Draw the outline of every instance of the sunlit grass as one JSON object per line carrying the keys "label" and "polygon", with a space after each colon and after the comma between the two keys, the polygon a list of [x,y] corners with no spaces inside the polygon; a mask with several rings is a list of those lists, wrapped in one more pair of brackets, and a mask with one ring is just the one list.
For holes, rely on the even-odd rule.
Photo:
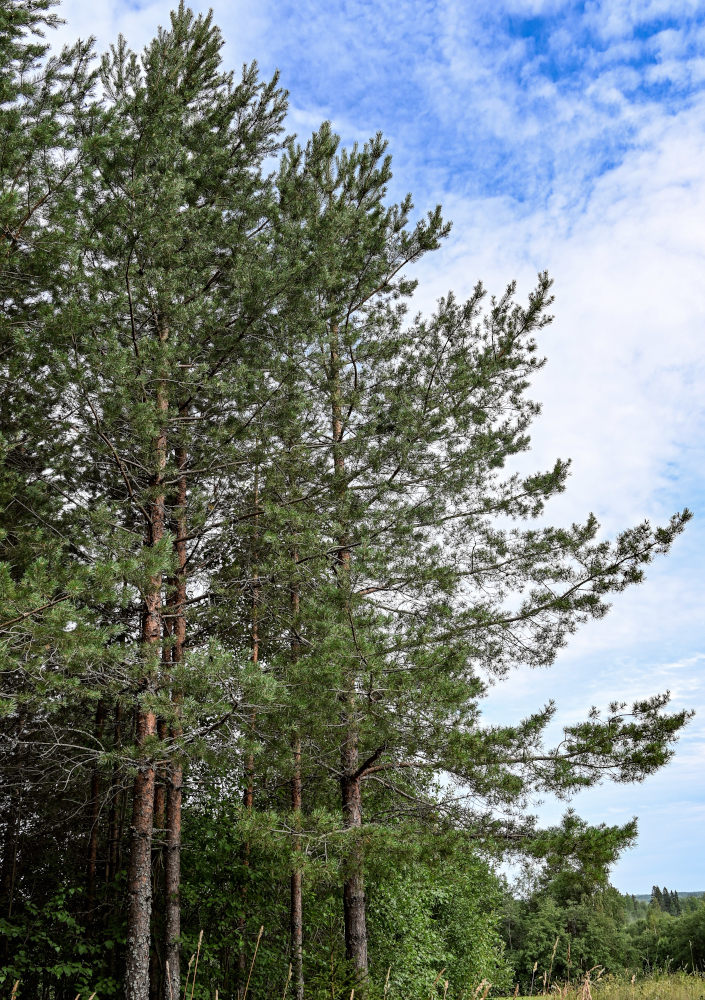
{"label": "sunlit grass", "polygon": [[618,976],[601,974],[598,968],[569,983],[555,983],[544,992],[542,983],[538,982],[538,989],[530,995],[515,994],[510,1000],[536,1000],[541,997],[549,997],[555,1000],[705,1000],[705,977],[702,973],[672,972],[656,972],[646,975]]}

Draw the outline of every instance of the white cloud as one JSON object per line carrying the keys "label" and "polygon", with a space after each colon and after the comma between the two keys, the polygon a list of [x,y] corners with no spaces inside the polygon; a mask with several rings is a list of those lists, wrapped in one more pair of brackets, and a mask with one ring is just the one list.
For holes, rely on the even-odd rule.
{"label": "white cloud", "polygon": [[639,148],[597,182],[582,211],[576,211],[580,192],[558,189],[549,205],[532,212],[507,200],[467,200],[457,196],[443,199],[456,226],[451,245],[420,269],[423,302],[426,306],[450,287],[467,294],[479,276],[495,291],[501,290],[509,276],[518,276],[525,290],[537,270],[548,267],[556,278],[556,322],[541,339],[550,361],[537,383],[537,394],[544,404],[544,414],[535,427],[532,462],[546,464],[557,455],[575,457],[572,483],[558,507],[569,517],[590,509],[598,510],[611,528],[644,516],[663,517],[675,503],[698,502],[681,490],[678,480],[689,478],[698,455],[702,457],[705,416],[701,388],[705,374],[702,346],[705,321],[705,285],[701,279],[705,255],[705,232],[699,222],[705,210],[705,101],[686,112],[643,129]]}
{"label": "white cloud", "polygon": [[[66,23],[50,39],[55,38],[57,44],[72,43],[77,37],[86,38],[92,35],[96,37],[99,52],[105,51],[122,32],[132,49],[138,52],[153,38],[159,26],[169,27],[170,12],[178,6],[178,0],[139,0],[132,2],[120,0],[61,0],[60,15]],[[251,0],[211,0],[207,3],[192,0],[188,5],[197,13],[205,13],[213,7],[215,23],[223,29],[232,24],[233,30],[224,31],[225,38],[224,57],[236,73],[244,62],[250,63],[260,47],[259,40],[266,31],[268,22],[266,15],[267,6],[264,1],[256,3]]]}
{"label": "white cloud", "polygon": [[631,34],[638,26],[655,22],[661,19],[678,20],[695,15],[698,11],[698,0],[596,0],[587,3],[585,9],[586,17],[594,26],[602,38],[609,40],[613,38]]}

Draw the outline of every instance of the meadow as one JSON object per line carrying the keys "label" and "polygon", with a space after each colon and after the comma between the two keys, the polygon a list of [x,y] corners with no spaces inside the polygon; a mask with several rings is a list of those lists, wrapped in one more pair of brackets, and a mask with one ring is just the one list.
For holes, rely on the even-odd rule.
{"label": "meadow", "polygon": [[586,974],[583,978],[572,983],[555,983],[547,994],[541,990],[532,996],[550,996],[567,1000],[628,1000],[700,1000],[705,997],[705,978],[701,973],[671,972],[657,972],[642,976],[614,975],[602,976],[599,969]]}

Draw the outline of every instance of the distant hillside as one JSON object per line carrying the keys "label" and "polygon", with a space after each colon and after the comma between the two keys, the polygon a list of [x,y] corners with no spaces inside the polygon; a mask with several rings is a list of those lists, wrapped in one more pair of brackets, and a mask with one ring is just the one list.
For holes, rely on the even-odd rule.
{"label": "distant hillside", "polygon": [[[683,891],[677,890],[678,896],[682,899],[686,897],[701,897],[705,896],[705,890],[697,891]],[[635,897],[637,900],[648,901],[651,899],[651,893],[647,893],[645,894],[636,894]]]}

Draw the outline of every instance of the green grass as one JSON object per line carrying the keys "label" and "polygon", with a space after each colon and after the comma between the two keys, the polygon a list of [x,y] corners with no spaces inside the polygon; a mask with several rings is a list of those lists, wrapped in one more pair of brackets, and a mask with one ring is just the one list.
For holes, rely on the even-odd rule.
{"label": "green grass", "polygon": [[705,976],[699,972],[694,974],[682,972],[666,973],[660,972],[645,976],[635,977],[598,975],[599,969],[569,984],[563,983],[554,983],[549,992],[542,992],[542,983],[532,996],[516,996],[505,1000],[537,1000],[541,997],[553,998],[553,1000],[705,1000]]}

